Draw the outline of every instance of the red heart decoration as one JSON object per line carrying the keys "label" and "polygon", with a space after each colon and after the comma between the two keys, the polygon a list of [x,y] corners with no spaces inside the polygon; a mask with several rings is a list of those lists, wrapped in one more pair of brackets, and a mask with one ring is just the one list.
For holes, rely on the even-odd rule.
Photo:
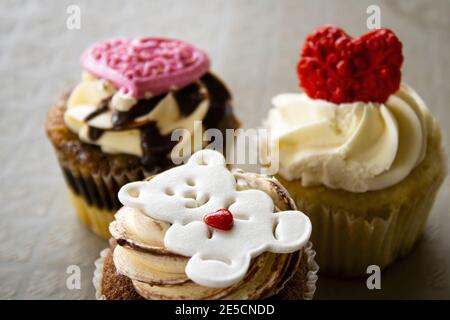
{"label": "red heart decoration", "polygon": [[351,38],[342,29],[332,26],[322,26],[310,35],[306,39],[297,68],[300,84],[308,96],[314,99],[322,99],[338,104],[358,101],[367,102],[385,102],[389,96],[399,89],[401,77],[400,69],[403,62],[402,45],[396,35],[390,29],[377,29],[365,34],[358,38]]}
{"label": "red heart decoration", "polygon": [[229,210],[224,208],[211,213],[207,213],[203,218],[204,223],[214,228],[226,231],[226,230],[230,230],[233,226],[233,216]]}

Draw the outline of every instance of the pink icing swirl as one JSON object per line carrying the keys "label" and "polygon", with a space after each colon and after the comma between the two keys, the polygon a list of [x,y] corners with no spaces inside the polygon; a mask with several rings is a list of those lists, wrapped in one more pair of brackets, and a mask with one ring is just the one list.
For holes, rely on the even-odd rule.
{"label": "pink icing swirl", "polygon": [[161,94],[175,88],[181,88],[195,81],[207,72],[210,66],[209,58],[205,52],[181,40],[158,38],[125,39],[117,38],[94,44],[82,53],[81,64],[84,69],[93,75],[110,81],[125,93],[130,94],[138,99],[149,95],[153,96]]}

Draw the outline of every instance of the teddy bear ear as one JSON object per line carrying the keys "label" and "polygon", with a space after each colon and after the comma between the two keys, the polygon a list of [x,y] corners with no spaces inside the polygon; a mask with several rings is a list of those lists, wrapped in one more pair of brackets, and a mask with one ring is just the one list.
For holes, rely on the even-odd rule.
{"label": "teddy bear ear", "polygon": [[135,208],[142,209],[144,203],[142,199],[142,190],[144,186],[147,182],[140,181],[136,182],[129,183],[125,185],[119,190],[118,197],[120,201],[123,205]]}
{"label": "teddy bear ear", "polygon": [[202,150],[198,151],[192,155],[188,161],[188,164],[193,165],[203,166],[216,165],[220,165],[225,166],[225,159],[223,155],[217,151],[205,149],[206,150]]}

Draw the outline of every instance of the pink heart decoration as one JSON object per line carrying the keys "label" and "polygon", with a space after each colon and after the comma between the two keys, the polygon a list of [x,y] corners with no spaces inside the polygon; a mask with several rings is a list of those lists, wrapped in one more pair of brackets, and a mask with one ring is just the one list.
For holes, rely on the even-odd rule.
{"label": "pink heart decoration", "polygon": [[136,39],[114,39],[94,44],[82,53],[81,60],[81,66],[88,72],[96,76],[110,81],[125,93],[130,94],[138,99],[157,95],[167,92],[172,89],[181,88],[197,80],[209,70],[210,64],[209,58],[205,52],[181,40],[148,37]]}

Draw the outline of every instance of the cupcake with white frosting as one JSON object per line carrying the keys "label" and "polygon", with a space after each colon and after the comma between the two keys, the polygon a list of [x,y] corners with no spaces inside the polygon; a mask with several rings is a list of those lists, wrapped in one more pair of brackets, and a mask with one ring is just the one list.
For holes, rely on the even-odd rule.
{"label": "cupcake with white frosting", "polygon": [[119,198],[124,205],[117,213],[110,227],[112,236],[111,247],[102,251],[100,259],[96,263],[94,281],[97,299],[260,299],[272,297],[287,299],[311,299],[314,293],[318,267],[314,260],[314,252],[309,241],[311,226],[308,217],[298,210],[286,191],[275,178],[236,170],[231,171],[226,167],[224,158],[220,153],[210,150],[202,150],[195,153],[185,165],[173,168],[140,182],[129,183],[120,189]]}
{"label": "cupcake with white frosting", "polygon": [[[174,166],[173,157],[186,157],[185,151],[194,151],[205,146],[201,143],[194,143],[194,135],[201,137],[203,130],[214,128],[222,130],[239,127],[239,123],[232,113],[231,95],[220,79],[209,71],[210,61],[205,52],[183,41],[171,39],[153,38],[114,39],[94,44],[81,55],[81,64],[83,71],[82,81],[69,93],[63,96],[50,110],[47,117],[46,130],[55,150],[69,188],[69,193],[80,218],[98,234],[109,238],[108,224],[113,220],[113,214],[121,205],[117,198],[118,189],[128,182],[139,180]],[[183,136],[172,138],[172,133],[178,129],[183,129]]]}
{"label": "cupcake with white frosting", "polygon": [[310,217],[314,228],[312,236],[318,255],[318,261],[323,271],[342,276],[365,275],[368,265],[377,265],[383,268],[410,251],[423,232],[427,218],[445,174],[440,131],[428,108],[416,92],[409,86],[401,82],[400,68],[403,62],[402,45],[393,32],[387,29],[374,30],[358,38],[351,38],[340,29],[332,26],[325,26],[318,29],[306,39],[297,71],[305,93],[280,94],[272,99],[273,106],[264,124],[271,132],[271,147],[278,149],[279,169],[277,177],[289,191],[295,200],[298,207]]}

